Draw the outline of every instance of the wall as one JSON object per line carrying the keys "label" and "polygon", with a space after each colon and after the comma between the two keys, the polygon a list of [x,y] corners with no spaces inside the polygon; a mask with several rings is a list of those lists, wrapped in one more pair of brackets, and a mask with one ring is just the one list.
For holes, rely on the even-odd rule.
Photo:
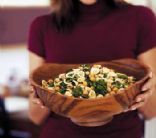
{"label": "wall", "polygon": [[1,8],[0,11],[0,43],[1,45],[6,44],[21,43],[25,43],[27,40],[27,36],[30,24],[35,17],[40,15],[47,14],[49,11],[50,10],[46,7],[26,8],[17,8],[13,7],[11,8]]}

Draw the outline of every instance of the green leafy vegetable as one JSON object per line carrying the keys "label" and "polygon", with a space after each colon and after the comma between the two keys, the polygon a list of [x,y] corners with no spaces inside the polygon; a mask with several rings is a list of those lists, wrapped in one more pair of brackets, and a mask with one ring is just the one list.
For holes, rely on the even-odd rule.
{"label": "green leafy vegetable", "polygon": [[48,84],[49,87],[54,87],[54,82],[51,82],[49,83]]}
{"label": "green leafy vegetable", "polygon": [[118,73],[117,72],[117,76],[122,79],[128,79],[128,76],[124,74]]}
{"label": "green leafy vegetable", "polygon": [[73,89],[72,94],[75,98],[76,97],[82,96],[83,92],[83,89],[79,86],[77,86]]}
{"label": "green leafy vegetable", "polygon": [[94,88],[96,93],[99,94],[105,95],[107,92],[107,84],[104,80],[101,80],[94,82],[93,85]]}
{"label": "green leafy vegetable", "polygon": [[83,67],[83,71],[89,71],[91,67],[89,66],[91,65],[85,64],[84,64],[79,67]]}

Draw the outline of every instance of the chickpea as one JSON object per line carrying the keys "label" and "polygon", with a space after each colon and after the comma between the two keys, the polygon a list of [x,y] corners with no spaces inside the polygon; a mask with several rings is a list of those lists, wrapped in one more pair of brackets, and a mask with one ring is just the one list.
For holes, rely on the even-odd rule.
{"label": "chickpea", "polygon": [[98,98],[102,98],[105,97],[101,94],[98,94],[97,97]]}
{"label": "chickpea", "polygon": [[94,90],[94,88],[95,87],[91,86],[91,89]]}
{"label": "chickpea", "polygon": [[109,87],[106,88],[108,89],[106,90],[111,91],[111,88]]}
{"label": "chickpea", "polygon": [[116,91],[114,92],[118,91],[118,88],[114,87],[116,88],[113,88],[113,91]]}
{"label": "chickpea", "polygon": [[86,90],[84,90],[83,93],[84,95],[88,95],[89,92]]}
{"label": "chickpea", "polygon": [[67,96],[72,96],[72,93],[70,91],[66,91],[65,94]]}
{"label": "chickpea", "polygon": [[94,77],[90,77],[91,82],[92,81],[96,81],[96,78]]}
{"label": "chickpea", "polygon": [[87,82],[85,81],[83,81],[83,85],[86,86],[87,86]]}

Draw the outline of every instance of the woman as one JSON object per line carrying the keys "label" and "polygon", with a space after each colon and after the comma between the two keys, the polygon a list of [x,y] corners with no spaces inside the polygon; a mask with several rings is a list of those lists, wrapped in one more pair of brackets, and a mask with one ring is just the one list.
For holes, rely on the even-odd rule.
{"label": "woman", "polygon": [[30,118],[34,123],[39,124],[44,123],[40,138],[61,138],[65,137],[78,138],[141,138],[143,134],[142,122],[139,116],[139,112],[146,118],[153,118],[156,114],[156,110],[152,108],[156,105],[156,91],[154,91],[155,81],[154,72],[156,72],[156,67],[153,60],[156,59],[156,48],[154,47],[156,44],[156,20],[154,14],[147,8],[140,6],[135,6],[127,4],[123,2],[117,2],[114,0],[53,0],[52,4],[53,8],[52,14],[39,17],[33,21],[30,29],[29,40],[30,62],[30,72],[45,62],[58,63],[84,63],[102,61],[125,58],[135,58],[151,67],[153,74],[149,74],[149,80],[142,88],[142,93],[136,97],[136,103],[127,111],[119,115],[116,115],[114,119],[109,123],[105,125],[97,127],[81,127],[74,124],[67,118],[62,117],[50,112],[41,102],[36,96],[34,90],[30,95],[30,113],[29,111]]}

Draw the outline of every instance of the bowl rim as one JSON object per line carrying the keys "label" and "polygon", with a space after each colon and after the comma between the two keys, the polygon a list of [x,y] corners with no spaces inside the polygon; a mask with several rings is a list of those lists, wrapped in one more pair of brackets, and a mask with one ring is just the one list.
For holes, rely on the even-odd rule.
{"label": "bowl rim", "polygon": [[91,63],[85,63],[88,64],[94,64],[105,63],[103,62],[107,63],[111,63],[109,62],[116,63],[120,63],[121,60],[124,60],[136,62],[138,64],[146,71],[146,73],[143,78],[137,81],[133,84],[132,84],[128,87],[123,90],[119,90],[117,93],[112,95],[106,96],[99,98],[93,98],[87,99],[83,98],[79,98],[67,96],[59,93],[57,93],[54,91],[44,88],[40,85],[36,83],[33,79],[33,76],[37,70],[38,71],[41,68],[46,65],[72,65],[70,66],[75,65],[82,65],[80,64],[70,64],[54,63],[45,63],[37,68],[30,74],[29,79],[30,85],[32,85],[32,86],[40,88],[42,90],[44,90],[44,92],[47,92],[52,94],[61,96],[61,97],[70,99],[74,100],[83,101],[96,101],[100,99],[106,99],[112,97],[116,95],[120,95],[120,94],[124,93],[125,90],[130,89],[138,84],[142,83],[149,79],[149,74],[150,76],[151,71],[150,67],[139,61],[135,59],[125,58],[124,59],[114,60],[106,61],[102,61]]}

